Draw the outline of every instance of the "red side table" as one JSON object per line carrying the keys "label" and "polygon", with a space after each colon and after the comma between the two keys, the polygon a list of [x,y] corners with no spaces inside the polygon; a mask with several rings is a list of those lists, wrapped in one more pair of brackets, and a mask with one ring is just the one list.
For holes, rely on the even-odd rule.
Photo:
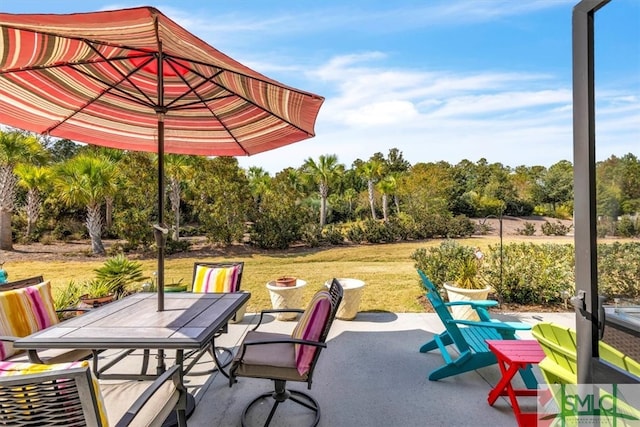
{"label": "red side table", "polygon": [[520,368],[525,368],[532,364],[538,364],[545,356],[544,352],[536,340],[487,340],[488,347],[496,356],[502,377],[493,389],[489,392],[488,401],[489,405],[493,405],[499,396],[508,395],[510,399],[514,413],[520,427],[529,426],[536,426],[537,422],[537,413],[523,413],[520,409],[517,398],[517,396],[537,396],[538,389],[514,389],[511,383],[511,381]]}

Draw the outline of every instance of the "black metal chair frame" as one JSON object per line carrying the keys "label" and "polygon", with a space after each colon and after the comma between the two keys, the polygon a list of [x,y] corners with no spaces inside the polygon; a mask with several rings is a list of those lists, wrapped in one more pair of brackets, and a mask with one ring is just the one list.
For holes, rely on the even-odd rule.
{"label": "black metal chair frame", "polygon": [[[190,352],[185,355],[185,360],[190,360],[185,368],[185,372],[194,375],[204,375],[212,373],[218,370],[228,379],[228,374],[222,369],[218,369],[227,367],[233,361],[233,351],[229,348],[215,345],[213,340],[205,349]],[[222,268],[233,267],[239,265],[240,267],[238,275],[236,292],[240,290],[241,281],[244,268],[244,261],[215,262],[195,262],[193,267],[192,286],[195,280],[198,266],[202,266],[212,268]],[[206,352],[210,353],[216,366],[210,370],[202,372],[191,372],[194,367]],[[214,336],[214,340],[222,334],[227,332],[227,324],[225,328],[219,332]],[[228,356],[224,357],[225,353]]]}
{"label": "black metal chair frame", "polygon": [[[310,365],[306,380],[299,380],[307,383],[307,389],[311,389],[314,371],[322,349],[327,347],[326,340],[332,324],[335,318],[338,307],[343,297],[343,289],[338,280],[334,278],[329,289],[331,300],[331,310],[325,326],[321,333],[318,341],[313,341],[297,339],[258,340],[242,343],[240,352],[230,370],[229,383],[230,387],[237,382],[237,374],[236,370],[241,363],[248,346],[282,343],[311,345],[317,348]],[[316,399],[309,394],[301,391],[286,389],[287,380],[282,378],[272,378],[264,376],[274,382],[274,391],[263,393],[251,401],[242,413],[241,423],[243,427],[247,425],[247,417],[252,407],[257,403],[266,398],[273,398],[274,402],[264,426],[269,425],[280,403],[290,400],[314,412],[315,416],[312,426],[316,426],[320,420],[321,414],[320,407]],[[261,311],[258,323],[251,331],[256,331],[263,321],[265,315],[284,312],[291,312],[304,313],[302,309],[272,309]]]}

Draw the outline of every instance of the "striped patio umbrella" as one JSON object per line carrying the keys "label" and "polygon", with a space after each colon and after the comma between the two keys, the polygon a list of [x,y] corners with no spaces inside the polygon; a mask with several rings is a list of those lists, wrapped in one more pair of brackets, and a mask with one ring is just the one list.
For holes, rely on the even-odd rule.
{"label": "striped patio umbrella", "polygon": [[[41,134],[114,148],[158,153],[158,223],[155,231],[163,230],[164,192],[163,154],[168,153],[222,156],[245,156],[267,151],[314,136],[314,126],[323,98],[279,83],[237,62],[188,32],[154,8],[143,7],[121,10],[60,15],[48,14],[0,14],[0,123]],[[158,310],[163,311],[164,267],[164,249],[160,243],[158,253]]]}

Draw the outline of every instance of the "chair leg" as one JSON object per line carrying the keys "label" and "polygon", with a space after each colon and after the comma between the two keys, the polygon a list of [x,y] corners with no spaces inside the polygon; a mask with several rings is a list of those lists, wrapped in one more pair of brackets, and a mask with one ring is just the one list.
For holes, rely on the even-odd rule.
{"label": "chair leg", "polygon": [[[215,346],[212,344],[205,349],[200,351],[194,356],[193,353],[187,355],[184,359],[191,358],[192,359],[185,369],[185,374],[196,375],[208,375],[218,370],[226,376],[228,374],[222,369],[218,369],[227,367],[233,361],[233,351],[226,347]],[[208,352],[212,356],[215,366],[211,369],[203,371],[192,372],[192,368],[196,365],[203,355]],[[226,357],[222,356],[226,355]]]}
{"label": "chair leg", "polygon": [[419,352],[424,353],[440,348],[438,341],[444,346],[450,345],[454,342],[446,331],[435,337],[433,339],[426,343],[421,346]]}
{"label": "chair leg", "polygon": [[275,390],[272,392],[267,392],[262,394],[249,403],[243,412],[240,424],[244,427],[248,426],[247,418],[252,407],[257,403],[264,399],[272,398],[274,401],[273,405],[264,424],[265,427],[269,426],[276,411],[280,404],[289,400],[306,408],[314,412],[315,416],[311,426],[314,427],[319,423],[320,417],[320,408],[318,402],[308,394],[300,391],[286,389],[286,381],[280,380],[274,380]]}

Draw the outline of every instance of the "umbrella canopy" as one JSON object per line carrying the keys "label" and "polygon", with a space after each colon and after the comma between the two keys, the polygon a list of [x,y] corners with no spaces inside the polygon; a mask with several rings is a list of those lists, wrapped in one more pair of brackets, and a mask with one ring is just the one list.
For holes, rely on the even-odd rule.
{"label": "umbrella canopy", "polygon": [[[324,101],[322,97],[286,86],[255,71],[230,58],[182,28],[155,8],[142,7],[122,10],[61,15],[45,14],[0,14],[0,123],[42,134],[114,148],[158,153],[159,218],[157,230],[163,228],[164,192],[163,153],[227,156],[251,155],[273,149],[314,136],[314,125],[320,107]],[[159,310],[163,310],[163,248],[159,248],[158,259]]]}

